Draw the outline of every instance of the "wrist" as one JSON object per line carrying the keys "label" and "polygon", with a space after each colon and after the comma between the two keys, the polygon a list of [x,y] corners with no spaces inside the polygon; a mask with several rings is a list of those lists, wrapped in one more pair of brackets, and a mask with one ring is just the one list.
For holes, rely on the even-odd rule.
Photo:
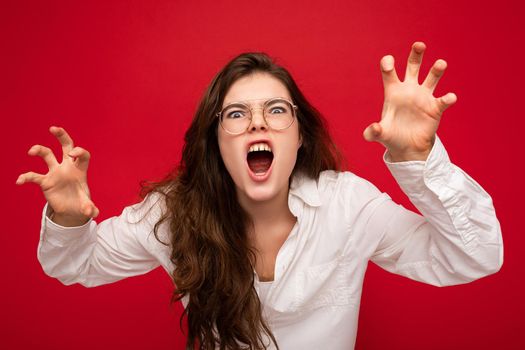
{"label": "wrist", "polygon": [[425,146],[421,146],[416,148],[408,148],[400,150],[387,147],[387,158],[392,162],[417,161],[426,161],[433,147],[435,140],[434,136]]}
{"label": "wrist", "polygon": [[395,162],[416,161],[426,161],[430,152],[430,150],[424,151],[417,151],[393,152],[390,150],[388,150],[387,157],[391,162]]}
{"label": "wrist", "polygon": [[56,224],[57,224],[64,227],[75,227],[82,226],[87,223],[90,219],[89,217],[79,218],[81,217],[74,217],[66,215],[57,214],[56,212],[52,212],[49,216],[49,219]]}

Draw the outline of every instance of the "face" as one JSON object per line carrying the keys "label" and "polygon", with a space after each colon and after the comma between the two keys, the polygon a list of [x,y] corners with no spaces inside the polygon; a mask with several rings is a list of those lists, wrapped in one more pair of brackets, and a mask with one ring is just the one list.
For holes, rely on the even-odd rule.
{"label": "face", "polygon": [[[237,80],[229,89],[224,99],[222,107],[234,102],[244,102],[252,107],[252,119],[246,131],[239,135],[232,135],[226,132],[222,127],[218,125],[218,142],[223,161],[236,186],[237,195],[241,203],[249,201],[256,202],[269,201],[287,192],[289,179],[296,162],[297,154],[301,141],[297,118],[286,130],[272,130],[266,123],[263,117],[262,105],[266,100],[277,97],[285,98],[291,102],[291,97],[285,85],[271,75],[263,73],[256,73]],[[266,150],[267,153],[252,151],[257,150]],[[267,149],[271,149],[271,156],[268,155]]]}

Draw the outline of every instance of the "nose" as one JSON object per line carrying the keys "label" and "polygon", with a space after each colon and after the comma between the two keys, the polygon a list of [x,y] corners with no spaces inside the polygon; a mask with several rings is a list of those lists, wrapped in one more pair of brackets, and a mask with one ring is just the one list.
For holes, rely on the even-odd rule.
{"label": "nose", "polygon": [[251,110],[251,116],[252,116],[248,130],[254,132],[252,131],[263,130],[268,130],[268,126],[264,117],[264,112],[262,108],[255,108]]}

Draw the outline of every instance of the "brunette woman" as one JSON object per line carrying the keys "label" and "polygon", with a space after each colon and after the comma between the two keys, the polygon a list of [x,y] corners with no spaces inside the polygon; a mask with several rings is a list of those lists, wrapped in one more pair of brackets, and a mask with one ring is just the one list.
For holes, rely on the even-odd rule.
{"label": "brunette woman", "polygon": [[501,233],[490,196],[462,170],[451,163],[436,131],[443,112],[457,100],[453,93],[435,98],[432,94],[447,65],[438,59],[421,85],[417,81],[425,45],[419,41],[412,46],[404,81],[398,80],[392,55],[381,59],[385,98],[381,121],[370,125],[364,132],[365,139],[382,143],[386,148],[384,161],[401,187],[423,216],[404,209],[366,180],[340,169],[340,158],[319,112],[307,101],[288,72],[263,53],[244,53],[233,59],[217,74],[204,94],[186,136],[181,162],[161,181],[144,185],[141,203],[125,208],[121,215],[97,223],[93,219],[100,212],[90,198],[86,177],[90,153],[77,146],[62,127],[49,128],[62,144],[63,158],[60,164],[48,148],[35,144],[28,154],[41,156],[50,168],[46,176],[31,172],[21,175],[16,183],[34,182],[40,185],[48,204],[44,207],[38,256],[45,272],[67,285],[77,283],[91,287],[146,273],[160,265],[170,274],[176,287],[172,300],[183,300],[188,326],[187,348],[214,349],[349,349],[354,346],[363,278],[369,259],[391,272],[438,286],[465,283],[498,271],[503,261]]}

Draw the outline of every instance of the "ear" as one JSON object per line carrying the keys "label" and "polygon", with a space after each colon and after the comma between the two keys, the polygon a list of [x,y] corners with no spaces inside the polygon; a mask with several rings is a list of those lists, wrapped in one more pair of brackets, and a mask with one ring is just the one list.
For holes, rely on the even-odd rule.
{"label": "ear", "polygon": [[299,136],[298,146],[297,149],[299,150],[303,143],[303,138],[301,134]]}

